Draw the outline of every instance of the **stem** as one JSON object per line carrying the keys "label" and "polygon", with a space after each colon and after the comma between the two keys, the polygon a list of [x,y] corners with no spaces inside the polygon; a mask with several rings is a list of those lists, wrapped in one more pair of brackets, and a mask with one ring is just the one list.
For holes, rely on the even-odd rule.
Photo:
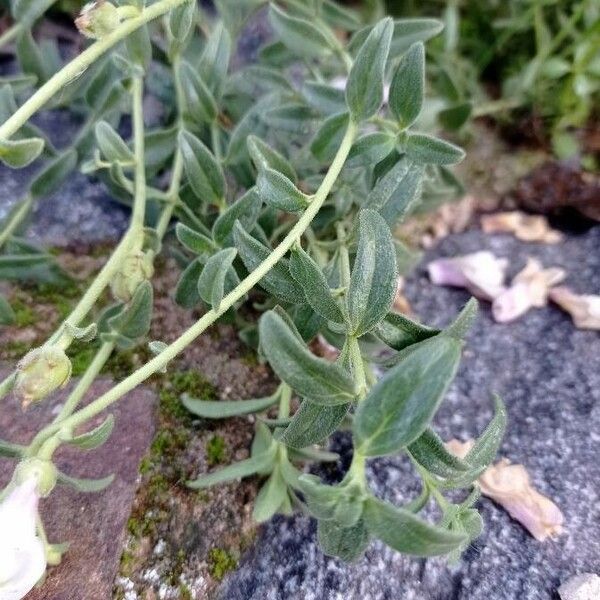
{"label": "stem", "polygon": [[211,138],[212,148],[216,158],[220,163],[222,160],[222,151],[221,149],[219,127],[217,121],[213,121],[210,126]]}
{"label": "stem", "polygon": [[154,4],[145,8],[139,16],[123,21],[111,33],[94,43],[52,77],[29,98],[0,128],[0,139],[9,139],[34,114],[59,92],[64,87],[79,76],[102,55],[126,37],[144,25],[172,9],[182,4],[188,0],[160,0]]}
{"label": "stem", "polygon": [[22,202],[10,216],[8,221],[0,233],[0,248],[5,244],[14,231],[21,223],[31,208],[33,201],[33,197],[28,193]]}
{"label": "stem", "polygon": [[62,421],[72,413],[91,385],[100,372],[103,367],[110,356],[114,348],[114,342],[104,342],[101,346],[83,375],[79,380],[76,386],[72,391],[55,420],[57,422]]}
{"label": "stem", "polygon": [[292,395],[292,391],[289,385],[282,383],[278,411],[278,419],[284,419],[289,417],[291,396]]}
{"label": "stem", "polygon": [[22,23],[14,23],[11,27],[6,30],[0,37],[0,48],[6,45],[15,39],[21,32],[23,28]]}
{"label": "stem", "polygon": [[132,92],[133,104],[132,111],[133,131],[135,164],[134,185],[134,199],[130,227],[134,232],[135,238],[139,237],[141,241],[145,215],[146,193],[145,162],[144,128],[143,115],[143,79],[139,76],[135,76],[132,81]]}
{"label": "stem", "polygon": [[360,347],[357,338],[353,336],[348,336],[347,339],[350,362],[352,366],[352,372],[356,381],[358,384],[358,401],[364,399],[367,393],[367,384],[363,359],[360,351]]}
{"label": "stem", "polygon": [[292,229],[271,254],[232,291],[224,297],[217,310],[211,309],[171,344],[149,362],[91,403],[81,409],[59,424],[53,423],[40,432],[39,436],[49,437],[61,427],[74,428],[101,412],[156,372],[163,368],[176,356],[233,305],[242,298],[265,276],[290,249],[310,224],[323,204],[343,167],[357,132],[357,126],[351,121],[334,159],[326,175],[308,207]]}

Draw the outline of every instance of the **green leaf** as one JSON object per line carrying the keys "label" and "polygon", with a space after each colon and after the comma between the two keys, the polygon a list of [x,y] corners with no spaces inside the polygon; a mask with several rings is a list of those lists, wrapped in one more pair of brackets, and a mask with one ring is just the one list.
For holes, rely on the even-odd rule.
{"label": "green leaf", "polygon": [[197,7],[197,3],[193,0],[188,0],[181,5],[171,10],[169,14],[169,19],[168,23],[171,36],[171,53],[175,52],[180,52],[187,44],[192,32],[194,26]]}
{"label": "green leaf", "polygon": [[196,399],[191,397],[187,394],[183,394],[181,398],[182,403],[189,411],[198,416],[206,418],[217,419],[249,414],[263,411],[276,403],[280,397],[279,393],[276,393],[271,396],[247,400],[231,401],[208,401]]}
{"label": "green leaf", "polygon": [[105,121],[99,121],[95,126],[95,135],[98,146],[102,154],[108,162],[134,163],[135,158],[133,153],[118,133],[114,130],[110,124]]}
{"label": "green leaf", "polygon": [[152,54],[152,49],[149,32],[147,25],[144,25],[132,31],[125,39],[125,46],[130,60],[137,66],[145,70],[151,62]]}
{"label": "green leaf", "polygon": [[351,149],[346,162],[346,166],[351,168],[360,167],[365,167],[381,161],[394,149],[395,143],[395,137],[389,133],[379,132],[374,132],[360,137],[354,144]]}
{"label": "green leaf", "polygon": [[490,422],[480,437],[476,439],[475,443],[464,459],[464,462],[477,468],[486,467],[494,460],[503,438],[507,423],[507,414],[506,409],[500,397],[496,395],[494,399],[495,405],[495,414]]}
{"label": "green leaf", "polygon": [[407,156],[416,163],[421,164],[451,165],[462,161],[465,155],[464,151],[460,148],[451,143],[426,134],[411,133],[408,137],[405,148]]}
{"label": "green leaf", "polygon": [[463,534],[451,532],[446,529],[432,525],[422,520],[410,512],[374,498],[370,497],[365,503],[364,518],[368,531],[389,546],[399,552],[406,554],[425,557],[443,555],[449,553],[462,545],[467,537]]}
{"label": "green leaf", "polygon": [[318,525],[318,540],[322,550],[327,555],[337,557],[347,562],[351,562],[358,559],[363,553],[369,542],[369,533],[362,518],[353,527],[344,528],[334,521],[319,520]]}
{"label": "green leaf", "polygon": [[395,297],[397,286],[397,277],[396,256],[390,229],[381,216],[373,210],[364,209],[359,212],[358,221],[358,249],[351,276],[347,299],[349,320],[352,328],[352,335],[359,337],[372,329],[389,311]]}
{"label": "green leaf", "polygon": [[39,198],[48,196],[52,194],[58,189],[69,174],[75,169],[77,162],[77,152],[72,149],[61,154],[52,160],[36,175],[31,184],[30,189],[31,195],[35,198]]}
{"label": "green leaf", "polygon": [[354,435],[361,452],[367,456],[382,456],[396,453],[418,438],[426,428],[433,417],[447,389],[455,375],[461,356],[461,342],[453,338],[441,335],[410,347],[403,351],[401,360],[381,378],[358,407],[353,426]]}
{"label": "green leaf", "polygon": [[174,298],[176,303],[183,308],[194,308],[200,301],[200,297],[198,289],[198,281],[203,269],[203,261],[197,258],[188,265],[181,275],[177,284]]}
{"label": "green leaf", "polygon": [[460,340],[464,339],[467,333],[472,326],[477,316],[479,304],[478,300],[474,298],[471,298],[462,309],[456,318],[445,330],[445,334]]}
{"label": "green leaf", "polygon": [[356,393],[354,380],[347,371],[339,365],[313,355],[279,315],[273,311],[269,311],[260,318],[259,329],[261,347],[275,373],[301,396],[323,405],[345,404],[354,399]]}
{"label": "green leaf", "polygon": [[282,476],[281,470],[277,465],[264,485],[260,489],[254,502],[253,517],[256,522],[261,523],[270,519],[280,508],[287,498],[287,486]]}
{"label": "green leaf", "polygon": [[200,57],[198,66],[200,75],[203,80],[216,98],[220,97],[223,84],[226,78],[230,61],[232,46],[231,36],[221,22],[216,22],[212,30]]}
{"label": "green leaf", "polygon": [[214,485],[239,479],[253,475],[261,471],[272,467],[274,460],[274,454],[270,451],[263,454],[257,455],[250,458],[233,464],[212,473],[203,475],[195,480],[187,482],[187,486],[193,489],[204,489]]}
{"label": "green leaf", "polygon": [[195,194],[206,204],[220,204],[225,197],[226,187],[224,175],[219,163],[209,149],[199,139],[189,132],[184,130],[179,134],[179,145],[182,153],[185,172]]}
{"label": "green leaf", "polygon": [[344,322],[344,317],[340,308],[332,296],[329,286],[324,274],[312,258],[300,247],[297,246],[292,249],[289,266],[291,275],[302,288],[304,292],[306,302],[319,314],[324,318],[328,320],[340,323]]}
{"label": "green leaf", "polygon": [[97,334],[98,330],[96,323],[92,323],[87,326],[83,327],[79,327],[75,326],[68,322],[65,322],[65,328],[66,332],[74,339],[84,342],[89,342],[95,338]]}
{"label": "green leaf", "polygon": [[43,267],[47,267],[52,260],[51,255],[40,253],[34,254],[8,254],[0,255],[0,279],[16,280],[27,279],[31,276],[35,279],[34,273],[36,268]]}
{"label": "green leaf", "polygon": [[328,54],[336,45],[336,41],[332,33],[323,27],[320,27],[314,23],[305,19],[294,17],[289,15],[273,4],[270,4],[269,13],[269,21],[282,43],[298,56],[310,58],[318,58]]}
{"label": "green leaf", "polygon": [[88,450],[97,448],[105,443],[111,435],[114,428],[114,424],[115,420],[113,415],[111,414],[99,425],[91,430],[83,434],[65,439],[64,441],[81,449]]}
{"label": "green leaf", "polygon": [[320,520],[329,520],[333,519],[336,505],[341,495],[340,488],[329,485],[322,484],[318,477],[304,473],[298,480],[299,489],[303,493],[305,502],[309,513],[314,517]]}
{"label": "green leaf", "polygon": [[226,248],[216,253],[208,259],[198,280],[198,290],[201,298],[217,312],[224,295],[229,292],[239,283],[239,279],[231,265],[237,254],[237,249],[233,248]]}
{"label": "green leaf", "polygon": [[47,0],[15,0],[12,4],[12,13],[16,21],[18,21],[24,27],[29,27],[40,17],[41,17],[48,8],[48,4]]}
{"label": "green leaf", "polygon": [[423,44],[419,42],[412,45],[400,61],[391,83],[388,104],[391,111],[403,129],[412,125],[420,114],[423,104],[425,80],[425,50]]}
{"label": "green leaf", "polygon": [[178,241],[185,247],[193,253],[203,256],[212,254],[217,248],[211,239],[182,223],[177,223],[175,231]]}
{"label": "green leaf", "polygon": [[262,200],[268,205],[283,211],[292,212],[301,212],[309,205],[309,198],[299,190],[296,187],[293,182],[284,175],[269,167],[265,167],[260,170],[256,185],[257,190]]}
{"label": "green leaf", "polygon": [[180,69],[180,75],[186,106],[186,112],[194,122],[201,124],[213,122],[217,117],[218,113],[218,109],[216,101],[207,85],[189,63],[182,61]]}
{"label": "green leaf", "polygon": [[383,90],[385,66],[393,32],[393,20],[388,17],[377,23],[368,36],[357,55],[349,75],[346,87],[346,100],[352,119],[357,123],[372,117],[379,109],[383,101]]}
{"label": "green leaf", "polygon": [[223,212],[219,216],[214,223],[212,229],[213,238],[217,244],[223,245],[232,243],[234,223],[238,219],[245,230],[251,230],[255,224],[262,206],[262,201],[256,189],[251,187],[243,196],[238,199]]}
{"label": "green leaf", "polygon": [[26,450],[26,447],[21,445],[11,443],[0,439],[0,457],[11,458],[21,458],[24,454]]}
{"label": "green leaf", "polygon": [[323,19],[333,28],[337,28],[352,31],[361,26],[361,19],[358,12],[349,8],[343,7],[331,0],[324,0],[321,4],[321,10]]}
{"label": "green leaf", "polygon": [[112,317],[108,320],[108,324],[111,329],[128,339],[133,340],[146,335],[149,331],[152,317],[153,297],[153,290],[150,281],[143,281],[137,288],[131,300],[120,313]]}
{"label": "green leaf", "polygon": [[313,155],[322,162],[331,162],[339,147],[349,122],[349,116],[347,112],[330,116],[325,120],[317,131],[311,143],[310,148]]}
{"label": "green leaf", "polygon": [[10,325],[14,324],[16,320],[16,316],[14,311],[8,301],[0,293],[0,325]]}
{"label": "green leaf", "polygon": [[310,133],[317,118],[317,114],[312,108],[301,103],[292,102],[269,109],[263,116],[264,121],[272,128],[304,136]]}
{"label": "green leaf", "polygon": [[270,168],[282,174],[295,184],[297,181],[297,175],[294,169],[287,159],[259,138],[253,135],[249,135],[247,140],[248,148],[251,157],[259,171],[265,168]]}
{"label": "green leaf", "polygon": [[69,476],[59,471],[57,479],[58,484],[69,486],[79,492],[84,493],[90,493],[101,492],[111,485],[115,477],[114,474],[100,479],[93,479],[77,478]]}
{"label": "green leaf", "polygon": [[303,401],[293,417],[291,422],[280,437],[280,441],[290,448],[299,449],[321,442],[332,434],[338,427],[348,412],[349,404],[341,404],[330,406],[322,406],[307,399]]}
{"label": "green leaf", "polygon": [[12,168],[22,168],[28,165],[36,159],[41,153],[44,147],[44,140],[41,138],[28,138],[30,139],[10,140],[4,140],[0,139],[0,160],[8,166]]}
{"label": "green leaf", "polygon": [[389,346],[399,351],[409,346],[430,338],[440,333],[440,330],[423,325],[414,321],[403,315],[394,313],[391,313],[386,316],[385,320],[378,325],[376,332],[378,336]]}
{"label": "green leaf", "polygon": [[470,102],[465,102],[443,110],[438,113],[438,119],[443,128],[450,130],[457,130],[464,125],[471,115],[473,107]]}
{"label": "green leaf", "polygon": [[312,81],[308,81],[303,84],[301,92],[303,96],[309,104],[320,112],[326,115],[338,114],[347,110],[344,90],[320,82]]}
{"label": "green leaf", "polygon": [[376,210],[381,214],[390,227],[394,226],[397,222],[402,220],[420,198],[424,172],[424,168],[420,165],[415,165],[404,156],[384,175],[379,179],[365,200],[364,207]]}
{"label": "green leaf", "polygon": [[408,450],[413,459],[429,472],[443,478],[454,477],[462,474],[470,469],[469,465],[449,452],[440,437],[431,429],[426,429],[417,439],[408,446]]}
{"label": "green leaf", "polygon": [[[295,303],[303,294],[302,288],[297,284],[290,274],[287,261],[282,259],[260,280],[259,285],[269,293],[284,301]],[[240,256],[249,273],[253,271],[273,252],[246,232],[240,223],[236,222],[234,229],[234,240]]]}

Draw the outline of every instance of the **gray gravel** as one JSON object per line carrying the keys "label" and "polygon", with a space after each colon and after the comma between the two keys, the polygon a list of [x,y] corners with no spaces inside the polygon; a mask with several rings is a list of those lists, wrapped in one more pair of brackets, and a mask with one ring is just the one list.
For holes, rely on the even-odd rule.
{"label": "gray gravel", "polygon": [[[436,418],[436,428],[444,438],[457,437],[464,439],[478,435],[491,416],[491,392],[499,392],[506,402],[511,423],[500,454],[526,466],[537,488],[556,502],[565,515],[566,533],[556,540],[539,543],[503,511],[486,498],[478,502],[486,524],[486,531],[468,550],[457,567],[449,567],[441,560],[408,559],[374,542],[363,558],[351,566],[323,556],[316,545],[314,523],[306,517],[278,518],[265,526],[255,547],[244,558],[239,569],[224,581],[218,597],[222,600],[504,600],[546,600],[558,598],[556,591],[562,581],[580,572],[600,573],[600,463],[597,451],[600,438],[600,335],[596,332],[575,330],[569,317],[553,306],[534,311],[515,323],[503,326],[492,322],[489,306],[484,306],[470,334],[461,369]],[[562,266],[569,272],[567,283],[579,292],[600,293],[600,227],[555,246],[526,245],[508,236],[487,236],[475,231],[447,238],[424,258],[423,265],[436,256],[452,256],[487,248],[510,259],[513,271],[521,269],[528,255],[539,257],[545,266]],[[433,287],[422,266],[407,284],[407,295],[425,323],[446,324],[469,297],[464,291]],[[377,494],[399,504],[410,500],[419,488],[408,463],[400,457],[371,461],[370,480]],[[332,444],[348,458],[348,440],[341,436]],[[340,475],[329,472],[330,479]]]}

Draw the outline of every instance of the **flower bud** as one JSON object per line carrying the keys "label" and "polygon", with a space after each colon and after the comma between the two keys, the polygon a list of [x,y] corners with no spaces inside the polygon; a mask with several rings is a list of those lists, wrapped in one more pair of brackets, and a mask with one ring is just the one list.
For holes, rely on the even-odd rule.
{"label": "flower bud", "polygon": [[19,485],[30,480],[36,480],[36,493],[41,497],[47,497],[56,485],[57,479],[57,470],[54,464],[50,461],[34,457],[23,460],[16,468],[13,479],[13,483]]}
{"label": "flower bud", "polygon": [[34,349],[27,353],[19,363],[17,367],[17,376],[14,391],[22,400],[24,408],[32,402],[41,400],[58,388],[65,385],[71,376],[71,362],[62,349],[56,346],[49,346]]}
{"label": "flower bud", "polygon": [[117,7],[110,3],[104,0],[99,0],[85,5],[81,11],[79,16],[75,19],[75,25],[80,32],[87,37],[94,39],[100,39],[113,31],[120,24],[120,18]]}
{"label": "flower bud", "polygon": [[151,278],[154,272],[151,255],[140,251],[129,254],[124,260],[122,266],[111,282],[111,290],[115,298],[123,302],[129,302],[138,286],[145,281]]}
{"label": "flower bud", "polygon": [[44,574],[46,567],[46,560],[44,543],[36,534],[37,512],[39,498],[37,477],[30,477],[19,482],[14,480],[10,485],[8,494],[0,504],[0,574],[0,597],[4,600],[20,600],[34,587]]}

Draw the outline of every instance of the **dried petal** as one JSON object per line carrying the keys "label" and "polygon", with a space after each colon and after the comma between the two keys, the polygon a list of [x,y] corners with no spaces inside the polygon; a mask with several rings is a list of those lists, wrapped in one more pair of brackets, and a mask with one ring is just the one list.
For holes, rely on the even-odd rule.
{"label": "dried petal", "polygon": [[105,0],[99,0],[97,1],[88,3],[82,9],[79,16],[75,20],[75,25],[80,32],[87,37],[94,39],[99,39],[111,33],[120,23],[120,19],[117,7]]}
{"label": "dried petal", "polygon": [[580,295],[576,294],[567,287],[556,287],[551,290],[549,295],[550,299],[571,315],[576,327],[582,329],[600,330],[600,295]]}
{"label": "dried petal", "polygon": [[546,217],[539,215],[530,215],[517,211],[510,211],[482,216],[481,220],[482,228],[485,233],[497,233],[501,232],[514,234],[516,238],[528,242],[537,242],[549,244],[555,244],[560,242],[563,238],[561,233],[550,228]]}
{"label": "dried petal", "polygon": [[120,269],[115,275],[111,283],[111,292],[116,299],[126,303],[130,301],[139,285],[152,277],[154,270],[152,259],[153,257],[150,252],[135,251],[125,257]]}
{"label": "dried petal", "polygon": [[396,293],[393,304],[392,309],[395,312],[403,314],[408,315],[412,314],[412,308],[407,298],[403,295],[404,279],[403,277],[398,277]]}
{"label": "dried petal", "polygon": [[527,312],[530,308],[546,306],[550,288],[554,285],[562,281],[566,275],[565,270],[558,268],[544,269],[539,261],[533,258],[528,258],[527,264],[524,269],[515,276],[510,287],[495,299],[492,306],[492,313],[496,321],[504,323],[514,320]]}
{"label": "dried petal", "polygon": [[437,285],[460,287],[466,288],[474,295],[481,299],[492,300],[498,296],[505,290],[504,284],[505,272],[509,262],[505,259],[498,259],[489,251],[480,251],[460,257],[438,259],[428,264],[428,270],[431,281]]}
{"label": "dried petal", "polygon": [[[482,494],[490,498],[506,509],[509,514],[527,528],[537,540],[542,541],[549,537],[562,533],[564,518],[559,508],[548,498],[533,488],[528,474],[525,468],[519,464],[512,464],[507,459],[503,459],[497,463],[487,468],[478,479]],[[446,443],[447,449],[460,458],[464,459],[473,444],[472,440],[465,442],[453,439]]]}
{"label": "dried petal", "polygon": [[561,584],[558,590],[561,600],[597,600],[600,596],[600,578],[597,574],[589,573],[583,573],[572,577],[565,582]]}

